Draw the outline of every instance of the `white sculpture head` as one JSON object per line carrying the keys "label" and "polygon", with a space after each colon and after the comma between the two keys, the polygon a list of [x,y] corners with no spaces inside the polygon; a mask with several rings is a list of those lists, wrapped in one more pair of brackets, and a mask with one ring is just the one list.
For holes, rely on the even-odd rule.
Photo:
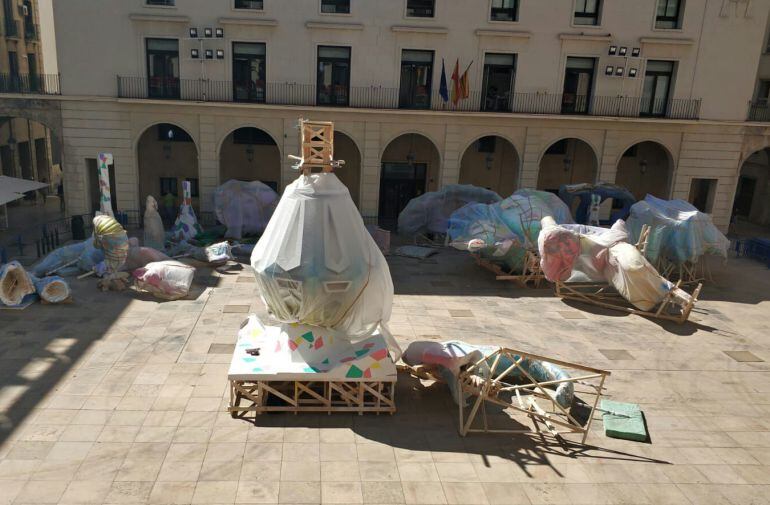
{"label": "white sculpture head", "polygon": [[148,195],[146,199],[146,212],[153,210],[153,211],[157,211],[158,207],[157,202],[152,195]]}

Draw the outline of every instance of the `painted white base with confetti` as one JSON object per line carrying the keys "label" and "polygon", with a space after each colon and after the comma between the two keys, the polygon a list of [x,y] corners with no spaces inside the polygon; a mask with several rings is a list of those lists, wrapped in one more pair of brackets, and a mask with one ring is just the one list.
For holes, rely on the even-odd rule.
{"label": "painted white base with confetti", "polygon": [[234,417],[251,412],[362,412],[395,413],[394,393],[397,376],[396,367],[389,354],[385,339],[378,334],[352,344],[343,334],[329,329],[299,324],[263,325],[256,316],[251,315],[239,333],[228,375],[231,395],[229,410]]}

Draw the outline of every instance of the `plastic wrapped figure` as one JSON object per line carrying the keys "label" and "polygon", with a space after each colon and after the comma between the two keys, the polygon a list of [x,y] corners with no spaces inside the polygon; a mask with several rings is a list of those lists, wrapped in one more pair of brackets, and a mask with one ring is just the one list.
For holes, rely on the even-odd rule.
{"label": "plastic wrapped figure", "polygon": [[121,268],[125,264],[129,250],[129,242],[127,234],[123,228],[113,217],[106,215],[98,215],[93,219],[94,231],[94,247],[104,250],[106,270],[105,278],[100,284],[101,289],[114,289],[121,290],[125,288],[125,280],[128,276],[124,273],[119,273]]}
{"label": "plastic wrapped figure", "polygon": [[146,201],[146,207],[144,217],[144,246],[163,251],[165,247],[165,232],[162,220],[158,211],[158,207],[157,202],[152,195],[148,195]]}
{"label": "plastic wrapped figure", "polygon": [[191,192],[190,182],[186,180],[182,182],[183,192],[183,200],[179,210],[179,214],[172,229],[172,239],[176,241],[185,241],[194,238],[198,233],[202,233],[203,229],[198,222],[194,211],[192,207]]}
{"label": "plastic wrapped figure", "polygon": [[278,194],[270,187],[258,181],[247,182],[235,180],[229,180],[217,188],[214,194],[214,206],[217,218],[222,223],[227,226],[226,237],[239,239],[246,235],[258,234],[263,232],[275,209],[279,198]]}
{"label": "plastic wrapped figure", "polygon": [[489,204],[499,202],[502,198],[493,191],[471,185],[452,184],[444,187],[437,191],[426,193],[410,200],[398,217],[398,230],[400,234],[413,235],[420,233],[434,233],[443,234],[447,232],[449,218],[455,211],[468,204],[473,203]]}

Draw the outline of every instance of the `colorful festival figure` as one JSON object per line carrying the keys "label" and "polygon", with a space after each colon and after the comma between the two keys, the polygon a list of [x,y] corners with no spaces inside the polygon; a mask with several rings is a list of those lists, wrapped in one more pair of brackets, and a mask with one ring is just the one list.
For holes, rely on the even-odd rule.
{"label": "colorful festival figure", "polygon": [[100,211],[104,214],[114,217],[110,188],[109,166],[113,164],[113,155],[110,153],[98,153],[98,174],[100,193]]}
{"label": "colorful festival figure", "polygon": [[188,240],[193,238],[198,234],[204,231],[198,222],[191,204],[191,183],[186,180],[182,182],[183,194],[183,200],[179,210],[179,214],[172,229],[172,240],[179,241]]}

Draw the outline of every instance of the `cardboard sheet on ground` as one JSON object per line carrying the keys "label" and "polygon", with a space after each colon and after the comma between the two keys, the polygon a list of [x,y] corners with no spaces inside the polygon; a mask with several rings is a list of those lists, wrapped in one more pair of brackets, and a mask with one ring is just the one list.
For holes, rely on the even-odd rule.
{"label": "cardboard sheet on ground", "polygon": [[448,221],[453,212],[470,203],[489,204],[499,202],[502,198],[494,191],[468,184],[463,185],[453,184],[443,187],[437,191],[425,193],[409,201],[398,217],[398,228],[399,234],[412,235],[419,233],[447,233]]}
{"label": "cardboard sheet on ground", "polygon": [[573,223],[569,209],[556,195],[547,192],[528,189],[521,189],[502,201],[488,205],[482,204],[468,204],[452,214],[449,221],[448,235],[451,245],[457,249],[478,252],[486,259],[504,265],[509,271],[521,271],[527,250],[536,250],[538,236],[541,229],[541,219],[548,216],[554,218],[557,223]]}
{"label": "cardboard sheet on ground", "polygon": [[[381,334],[377,333],[352,344],[345,334],[333,330],[301,324],[281,324],[273,326],[265,325],[253,314],[239,332],[228,375],[229,380],[354,381],[395,381],[397,370],[389,356],[387,342]],[[259,355],[248,354],[247,350],[259,349]]]}
{"label": "cardboard sheet on ground", "polygon": [[655,264],[661,259],[677,264],[688,262],[695,263],[705,254],[727,257],[729,241],[714,225],[709,215],[699,211],[696,207],[683,200],[663,200],[648,194],[643,201],[638,202],[632,206],[628,224],[630,234],[633,240],[637,240],[644,224],[650,225],[650,233],[644,255]]}

